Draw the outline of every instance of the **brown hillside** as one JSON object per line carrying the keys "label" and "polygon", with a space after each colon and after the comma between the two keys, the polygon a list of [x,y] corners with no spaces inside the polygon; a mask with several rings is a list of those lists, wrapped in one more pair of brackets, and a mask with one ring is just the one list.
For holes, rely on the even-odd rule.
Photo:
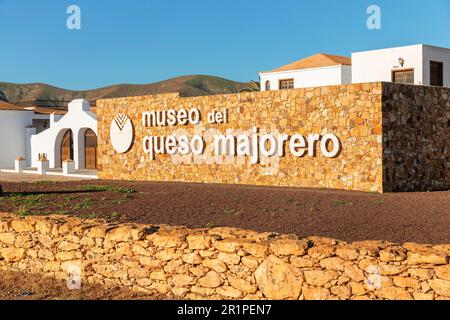
{"label": "brown hillside", "polygon": [[4,93],[4,100],[21,105],[38,100],[61,100],[68,101],[79,98],[83,98],[87,100],[92,101],[103,98],[111,98],[147,95],[163,93],[179,92],[183,96],[196,96],[220,94],[232,93],[236,93],[249,87],[255,88],[255,84],[236,82],[218,77],[197,75],[199,76],[183,76],[155,83],[142,85],[128,84],[115,85],[97,89],[84,91],[78,91],[68,90],[41,83],[26,84],[0,83],[0,92]]}
{"label": "brown hillside", "polygon": [[2,91],[0,91],[0,101],[7,101],[6,97]]}

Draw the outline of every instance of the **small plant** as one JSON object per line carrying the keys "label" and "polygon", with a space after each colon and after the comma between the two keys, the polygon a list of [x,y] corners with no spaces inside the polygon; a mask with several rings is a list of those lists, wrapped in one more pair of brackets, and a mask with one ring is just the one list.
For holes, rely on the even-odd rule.
{"label": "small plant", "polygon": [[27,207],[24,205],[20,205],[18,209],[14,212],[15,215],[23,217],[26,216],[30,215],[30,212],[29,212]]}
{"label": "small plant", "polygon": [[206,223],[203,227],[204,228],[209,229],[217,227],[217,225],[212,222],[210,222]]}
{"label": "small plant", "polygon": [[43,194],[31,194],[29,195],[21,193],[15,193],[10,195],[11,200],[17,205],[24,205],[28,207],[34,207],[40,205],[45,199],[45,195]]}
{"label": "small plant", "polygon": [[56,211],[49,214],[54,215],[52,214],[56,215],[68,215],[71,213],[68,211],[62,210],[58,210],[60,211]]}
{"label": "small plant", "polygon": [[82,200],[76,205],[75,204],[75,209],[89,209],[94,203],[93,199],[87,198]]}
{"label": "small plant", "polygon": [[376,199],[378,200],[373,200],[372,203],[374,206],[380,206],[384,204],[384,200],[380,199]]}
{"label": "small plant", "polygon": [[42,212],[30,212],[26,215],[38,216],[42,216],[57,215],[67,215],[70,213],[66,211],[44,211]]}
{"label": "small plant", "polygon": [[238,211],[234,210],[224,210],[224,214],[228,216],[238,216],[242,214],[242,211],[240,210]]}
{"label": "small plant", "polygon": [[81,187],[82,190],[87,191],[102,192],[109,191],[109,187],[105,186],[95,185],[86,185]]}
{"label": "small plant", "polygon": [[127,194],[136,193],[136,191],[130,188],[117,187],[117,188],[112,189],[112,191],[116,192],[123,193]]}
{"label": "small plant", "polygon": [[111,214],[111,218],[113,219],[117,219],[120,218],[120,214],[119,213],[115,211],[116,212],[112,212]]}
{"label": "small plant", "polygon": [[113,192],[122,193],[126,194],[135,193],[136,191],[130,188],[126,188],[118,186],[114,187],[114,186],[90,185],[81,186],[84,191],[102,192],[106,192],[108,191]]}
{"label": "small plant", "polygon": [[71,195],[65,197],[65,201],[68,201],[69,202],[75,199],[75,196]]}
{"label": "small plant", "polygon": [[123,220],[127,219],[127,215],[125,213],[121,214],[118,212],[115,211],[110,214],[111,221],[112,220]]}

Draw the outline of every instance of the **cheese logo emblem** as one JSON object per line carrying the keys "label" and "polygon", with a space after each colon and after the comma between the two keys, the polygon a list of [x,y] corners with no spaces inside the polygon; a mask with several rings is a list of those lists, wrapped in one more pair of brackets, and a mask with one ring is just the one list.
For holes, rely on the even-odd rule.
{"label": "cheese logo emblem", "polygon": [[133,143],[134,136],[134,132],[133,125],[131,119],[127,115],[123,114],[117,114],[111,123],[110,131],[110,135],[111,143],[113,147],[117,152],[122,154],[127,153],[130,149]]}

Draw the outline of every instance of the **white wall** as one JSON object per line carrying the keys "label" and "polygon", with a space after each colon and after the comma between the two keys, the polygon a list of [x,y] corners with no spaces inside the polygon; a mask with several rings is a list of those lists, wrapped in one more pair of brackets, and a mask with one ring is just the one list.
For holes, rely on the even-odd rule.
{"label": "white wall", "polygon": [[[392,71],[394,70],[409,69],[414,68],[414,78],[415,84],[422,85],[424,81],[423,74],[423,45],[412,45],[414,46],[409,46],[369,51],[363,52],[352,53],[352,82],[355,83],[380,82],[378,81],[388,82],[392,82]],[[402,68],[399,63],[399,58],[403,58],[406,62]]]}
{"label": "white wall", "polygon": [[260,73],[261,91],[265,91],[266,81],[270,81],[271,85],[271,90],[279,90],[279,80],[294,79],[294,88],[302,88],[317,87],[333,85],[347,84],[351,83],[351,66],[335,66],[318,68],[297,70],[291,71],[278,72]]}
{"label": "white wall", "polygon": [[443,85],[450,88],[450,49],[436,47],[432,46],[424,45],[423,48],[423,67],[424,85],[430,85],[430,62],[433,61],[443,62],[444,74],[444,81]]}
{"label": "white wall", "polygon": [[84,144],[84,134],[87,129],[92,129],[97,135],[97,117],[94,113],[90,112],[89,103],[84,100],[74,100],[69,105],[68,113],[61,118],[50,116],[50,128],[36,135],[32,136],[31,143],[32,165],[35,167],[39,158],[39,154],[45,153],[50,163],[51,168],[56,168],[61,160],[60,149],[63,136],[67,130],[72,129],[74,149],[74,160],[77,169],[83,169],[85,165]]}
{"label": "white wall", "polygon": [[26,158],[27,154],[27,132],[26,128],[32,126],[33,111],[18,111],[0,110],[0,168],[13,168],[15,159],[18,157],[22,157]]}
{"label": "white wall", "polygon": [[36,128],[32,127],[34,128],[27,128],[25,129],[26,139],[26,154],[25,156],[27,167],[31,167],[32,162],[31,161],[32,157],[31,150],[31,142],[32,136],[36,134],[37,132]]}

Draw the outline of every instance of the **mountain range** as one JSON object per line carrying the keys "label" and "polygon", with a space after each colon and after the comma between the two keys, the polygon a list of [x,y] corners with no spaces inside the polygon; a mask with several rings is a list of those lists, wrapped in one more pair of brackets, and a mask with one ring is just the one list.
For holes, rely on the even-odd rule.
{"label": "mountain range", "polygon": [[101,99],[134,96],[150,95],[164,93],[171,93],[178,92],[182,96],[186,97],[233,93],[237,93],[246,90],[258,90],[257,85],[252,82],[237,82],[214,76],[198,75],[178,77],[163,81],[147,84],[119,84],[91,90],[78,91],[65,89],[41,83],[21,84],[0,82],[0,100],[7,101],[19,105],[31,105],[38,100],[46,100],[69,101],[82,98],[91,101]]}

